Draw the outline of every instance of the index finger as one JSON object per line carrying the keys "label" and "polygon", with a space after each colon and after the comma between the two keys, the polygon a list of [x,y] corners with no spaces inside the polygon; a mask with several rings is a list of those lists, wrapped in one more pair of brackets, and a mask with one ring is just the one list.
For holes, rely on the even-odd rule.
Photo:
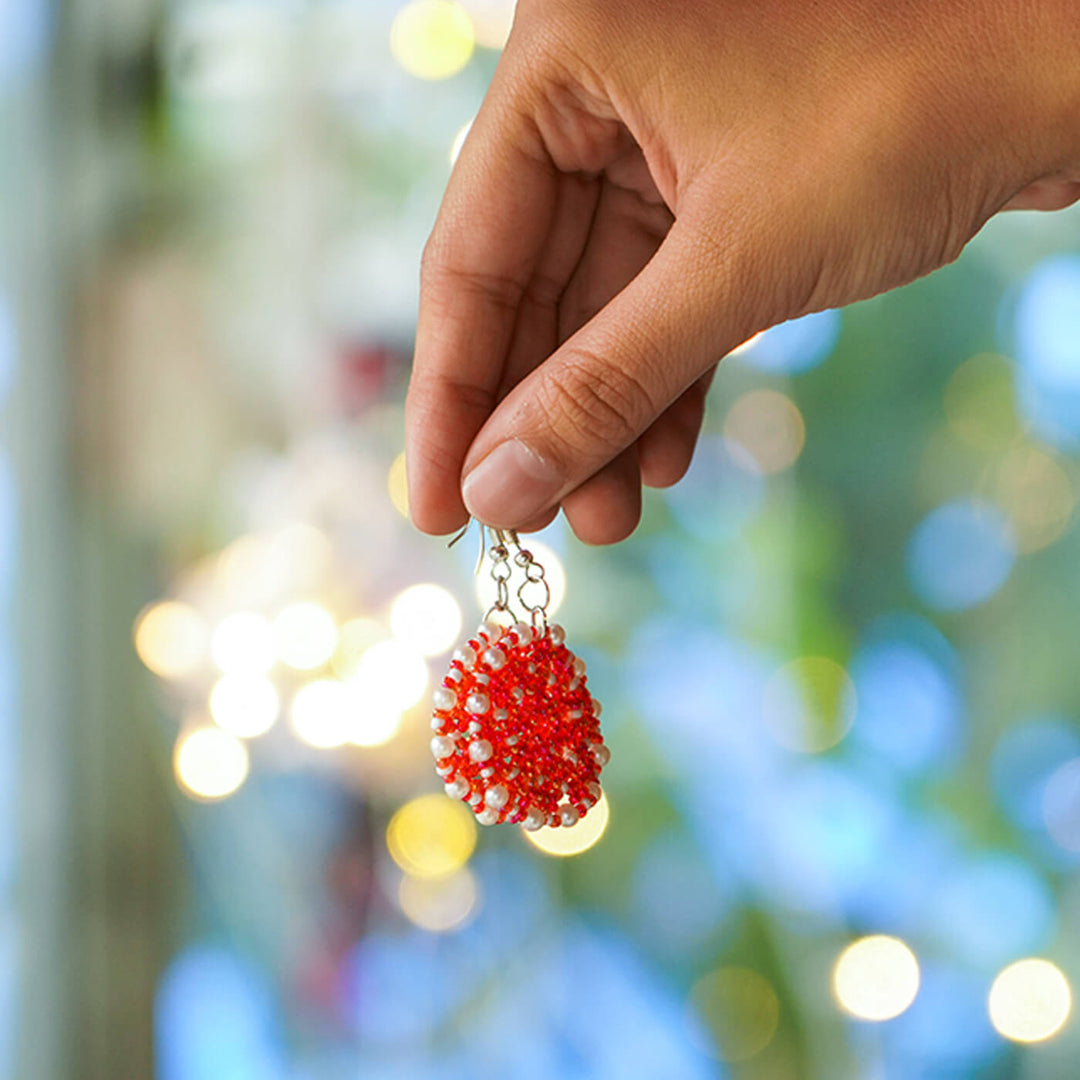
{"label": "index finger", "polygon": [[557,173],[518,94],[509,91],[505,70],[497,75],[458,158],[423,258],[415,356],[406,405],[406,449],[410,513],[417,527],[428,533],[447,533],[461,526],[469,517],[461,499],[461,468],[469,445],[494,408],[518,309],[540,255],[553,217],[557,192]]}

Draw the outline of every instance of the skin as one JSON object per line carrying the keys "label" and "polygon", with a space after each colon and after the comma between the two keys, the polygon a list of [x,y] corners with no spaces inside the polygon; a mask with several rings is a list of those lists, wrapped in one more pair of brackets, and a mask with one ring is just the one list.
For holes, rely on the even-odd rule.
{"label": "skin", "polygon": [[[561,507],[576,534],[587,543],[611,543],[629,536],[639,520],[642,484],[667,487],[686,472],[701,425],[705,394],[718,360],[757,331],[789,318],[854,301],[899,286],[952,261],[988,219],[1003,208],[1059,210],[1080,198],[1080,16],[1072,0],[681,0],[520,0],[513,31],[451,179],[423,260],[415,363],[406,406],[408,481],[413,522],[426,533],[455,531],[472,515],[492,526],[532,529],[546,524]],[[468,475],[508,439],[527,446],[527,477],[491,485],[491,471]]]}

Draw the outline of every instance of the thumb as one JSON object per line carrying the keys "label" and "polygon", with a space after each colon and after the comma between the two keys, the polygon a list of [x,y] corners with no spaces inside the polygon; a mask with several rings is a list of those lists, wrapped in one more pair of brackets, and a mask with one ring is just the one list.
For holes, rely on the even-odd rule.
{"label": "thumb", "polygon": [[557,504],[630,446],[689,387],[723,355],[772,320],[738,292],[763,296],[762,281],[746,291],[747,275],[734,251],[721,251],[705,231],[692,228],[685,215],[677,221],[652,259],[633,281],[506,397],[477,435],[464,461],[462,495],[469,512],[484,524],[514,529]]}

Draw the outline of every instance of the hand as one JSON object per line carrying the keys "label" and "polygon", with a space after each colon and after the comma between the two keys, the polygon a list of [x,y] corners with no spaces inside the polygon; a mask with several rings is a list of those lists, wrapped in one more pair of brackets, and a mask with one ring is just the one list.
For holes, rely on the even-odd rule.
{"label": "hand", "polygon": [[540,528],[561,506],[578,537],[597,544],[623,539],[637,526],[642,485],[672,485],[687,469],[702,419],[705,393],[717,360],[756,331],[795,316],[863,298],[914,279],[952,260],[992,214],[1011,205],[1056,210],[1080,197],[1080,21],[1070,0],[766,0],[754,4],[725,0],[520,0],[513,32],[452,177],[424,257],[415,364],[407,402],[407,454],[412,518],[424,532],[449,533],[472,516],[498,527]]}

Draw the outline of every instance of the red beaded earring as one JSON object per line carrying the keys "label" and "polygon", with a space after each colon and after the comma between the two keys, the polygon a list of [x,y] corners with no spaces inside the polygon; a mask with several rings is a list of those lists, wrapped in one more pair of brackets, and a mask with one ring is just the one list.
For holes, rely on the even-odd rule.
{"label": "red beaded earring", "polygon": [[[496,542],[490,550],[497,597],[474,636],[456,649],[441,685],[434,691],[431,750],[448,796],[467,802],[482,825],[511,822],[531,831],[544,826],[572,827],[601,798],[600,773],[610,756],[599,729],[600,705],[588,691],[584,661],[566,648],[563,628],[547,622],[546,609],[551,599],[543,569],[512,531],[492,530]],[[513,562],[525,575],[516,596],[529,621],[516,620],[510,605],[511,549]]]}

